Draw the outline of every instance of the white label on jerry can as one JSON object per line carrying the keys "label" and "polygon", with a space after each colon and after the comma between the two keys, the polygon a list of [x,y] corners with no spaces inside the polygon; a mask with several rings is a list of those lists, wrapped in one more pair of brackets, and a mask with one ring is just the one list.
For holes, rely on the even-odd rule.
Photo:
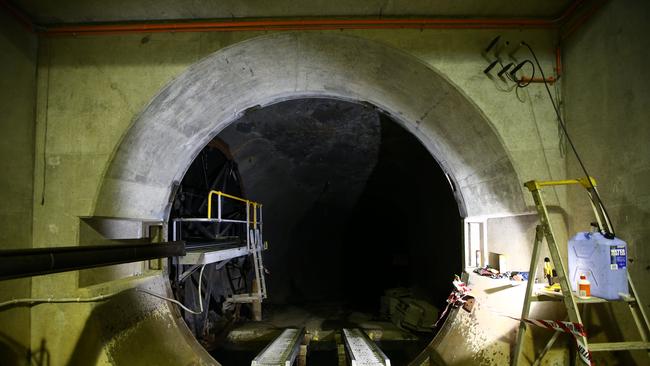
{"label": "white label on jerry can", "polygon": [[626,255],[626,251],[625,247],[621,246],[610,246],[610,269],[613,270],[623,269],[626,268],[626,262],[627,260]]}

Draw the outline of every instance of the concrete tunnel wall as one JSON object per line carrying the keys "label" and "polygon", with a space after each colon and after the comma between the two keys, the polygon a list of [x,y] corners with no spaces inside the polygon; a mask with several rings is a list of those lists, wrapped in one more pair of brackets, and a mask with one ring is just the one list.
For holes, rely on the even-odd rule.
{"label": "concrete tunnel wall", "polygon": [[314,96],[370,103],[386,112],[400,122],[423,143],[454,182],[461,215],[470,216],[504,213],[521,213],[525,207],[518,177],[500,141],[479,109],[456,88],[437,72],[418,60],[395,49],[354,37],[295,33],[256,38],[224,49],[203,60],[178,77],[155,97],[136,121],[122,141],[108,170],[97,201],[95,215],[151,219],[162,219],[168,216],[170,198],[173,182],[179,182],[196,155],[219,132],[250,108],[272,104],[279,101]]}
{"label": "concrete tunnel wall", "polygon": [[[544,91],[536,85],[526,90],[522,98],[498,91],[494,83],[481,73],[486,64],[479,51],[496,35],[496,31],[403,31],[372,31],[312,32],[308,34],[279,34],[246,43],[238,43],[261,34],[256,32],[236,33],[175,34],[44,39],[40,44],[37,86],[34,184],[33,247],[64,245],[82,242],[79,217],[102,214],[147,218],[164,217],[170,181],[181,176],[184,168],[178,161],[175,170],[168,164],[145,163],[141,173],[118,170],[121,151],[137,148],[128,144],[141,142],[154,153],[167,147],[146,145],[146,140],[166,132],[153,122],[153,128],[137,138],[138,124],[150,111],[145,105],[164,83],[200,59],[227,45],[237,45],[221,51],[258,66],[276,69],[289,58],[296,69],[291,81],[276,86],[286,94],[262,92],[259,101],[240,94],[241,108],[299,96],[321,95],[372,102],[398,119],[422,141],[435,138],[428,147],[466,193],[467,215],[510,215],[525,212],[527,199],[520,189],[522,179],[564,178],[563,160],[557,146],[556,128],[550,107],[540,102]],[[190,363],[211,362],[192,341],[169,344],[168,339],[185,339],[186,333],[169,304],[130,293],[105,305],[81,304],[32,307],[29,345],[24,346],[49,351],[54,366],[81,359],[99,364],[132,362],[185,360]],[[115,273],[113,281],[85,284],[87,270],[33,278],[30,296],[83,296],[145,285],[162,293],[166,286],[160,272],[139,270],[137,266]],[[444,122],[436,129],[433,117],[420,118],[440,93],[428,84],[416,102],[408,92],[391,86],[389,77],[397,75],[413,82],[412,66],[419,74],[414,86],[424,78],[438,84],[468,110],[457,111],[468,117],[474,138],[486,138],[491,158],[484,157],[479,145],[453,130],[455,125]],[[156,201],[152,206],[109,203],[106,194],[133,192],[149,183]],[[550,69],[552,34],[544,31],[499,32],[510,39],[526,39],[549,51],[540,60]],[[470,156],[506,172],[505,177],[491,176],[496,181],[503,178],[504,185],[479,182],[491,172],[472,175]],[[484,333],[472,344],[474,350],[496,342],[507,348],[509,343],[488,324],[473,327]],[[223,79],[245,84],[253,94],[251,68],[239,69],[221,59],[221,66],[230,72]],[[237,53],[238,46],[255,53],[254,44],[276,39],[285,45],[284,53],[270,47],[258,61]],[[323,72],[348,72],[340,67],[362,69],[365,61],[366,70],[345,74],[348,79],[334,77],[342,89],[329,90],[330,84],[312,84],[327,79]],[[240,111],[228,105],[226,110],[212,109],[214,119],[234,120]],[[316,60],[302,57],[300,48],[330,64],[311,70],[305,67]],[[172,128],[177,139],[186,139],[191,127],[183,124]],[[205,121],[202,130],[193,132],[204,134],[206,141],[219,130]],[[188,155],[182,158],[190,162],[194,147],[181,144],[174,148]],[[487,206],[468,202],[467,195],[486,198]],[[330,44],[308,47],[310,39],[331,39]],[[522,245],[522,241],[500,238],[500,246]],[[165,171],[164,180],[146,180],[157,170]],[[563,191],[548,199],[556,205],[563,205]],[[463,145],[474,152],[465,157],[453,149]],[[532,228],[515,225],[509,229],[529,235]],[[187,72],[202,71],[201,67],[222,52],[217,53]],[[444,108],[450,116],[457,110],[444,103],[434,115]],[[488,187],[497,190],[482,197],[479,190]],[[363,87],[369,89],[375,99],[362,96]],[[207,86],[222,90],[230,85],[220,83]],[[127,344],[137,344],[141,352],[131,352]],[[272,79],[263,69],[252,68],[255,72]],[[309,91],[296,93],[295,84]],[[114,183],[127,180],[126,189]],[[401,97],[388,103],[393,93]],[[340,44],[354,45],[342,51]],[[270,62],[269,54],[281,61]],[[106,176],[101,195],[97,194]],[[138,167],[123,161],[125,167]],[[453,170],[449,161],[459,164]],[[352,39],[338,34],[358,36]],[[162,93],[152,103],[165,97]],[[265,84],[273,91],[276,85]]]}
{"label": "concrete tunnel wall", "polygon": [[277,34],[236,44],[206,58],[179,76],[155,97],[135,122],[122,141],[107,172],[97,202],[95,215],[149,219],[164,219],[168,216],[170,197],[174,182],[179,182],[194,158],[209,141],[249,108],[268,105],[279,101],[310,96],[324,97],[370,103],[391,115],[419,139],[447,173],[457,189],[456,196],[462,216],[522,213],[525,207],[518,177],[500,141],[481,111],[459,90],[437,72],[418,60],[391,47],[350,36],[303,34]]}
{"label": "concrete tunnel wall", "polygon": [[[0,78],[0,169],[3,179],[0,180],[0,198],[2,202],[0,240],[0,248],[30,248],[32,244],[32,229],[30,223],[32,219],[32,211],[34,148],[34,121],[36,82],[37,41],[35,36],[27,33],[4,12],[0,12],[0,52],[0,68],[5,71]],[[5,347],[12,348],[26,349],[30,343],[30,309],[23,308],[0,312],[0,352],[0,361],[6,353]],[[0,282],[0,302],[13,298],[29,297],[31,292],[31,277]]]}
{"label": "concrete tunnel wall", "polygon": [[[636,35],[650,33],[650,3],[631,0],[624,0],[607,3],[565,47],[566,80],[564,88],[567,103],[566,118],[569,122],[568,128],[591,174],[599,180],[599,191],[611,216],[617,235],[628,243],[628,270],[635,283],[637,295],[645,307],[647,313],[650,309],[650,248],[647,244],[650,233],[650,185],[650,124],[648,120],[648,110],[650,71],[646,66],[650,55],[650,39]],[[635,323],[626,307],[614,307],[611,313],[598,312],[595,308],[585,314],[594,330],[590,335],[595,342],[610,342],[622,339],[639,339]],[[587,231],[593,214],[582,192],[574,189],[568,192],[568,203],[571,214],[570,232]],[[616,354],[598,353],[597,364],[646,364],[648,360],[647,352],[640,350],[628,353],[623,352]],[[581,170],[575,158],[571,157],[567,162],[567,171],[572,175],[580,174]],[[610,66],[617,63],[623,64],[635,73],[615,73]]]}

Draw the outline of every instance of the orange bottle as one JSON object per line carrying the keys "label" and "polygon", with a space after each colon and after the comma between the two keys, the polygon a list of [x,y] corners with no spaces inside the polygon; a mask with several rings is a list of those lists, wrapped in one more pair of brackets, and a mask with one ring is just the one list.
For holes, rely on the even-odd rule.
{"label": "orange bottle", "polygon": [[586,279],[586,275],[582,274],[581,273],[578,283],[578,295],[581,297],[590,297],[590,283],[591,282]]}

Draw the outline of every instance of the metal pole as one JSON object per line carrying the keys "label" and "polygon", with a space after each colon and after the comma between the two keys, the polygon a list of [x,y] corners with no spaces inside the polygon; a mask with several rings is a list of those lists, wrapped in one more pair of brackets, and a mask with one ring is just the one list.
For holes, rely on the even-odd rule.
{"label": "metal pole", "polygon": [[221,221],[222,217],[222,197],[219,193],[218,197],[217,206],[218,214],[218,218],[217,216],[218,221]]}
{"label": "metal pole", "polygon": [[246,202],[246,239],[247,247],[250,251],[251,247],[250,232],[249,233],[250,225],[250,206],[249,202]]}

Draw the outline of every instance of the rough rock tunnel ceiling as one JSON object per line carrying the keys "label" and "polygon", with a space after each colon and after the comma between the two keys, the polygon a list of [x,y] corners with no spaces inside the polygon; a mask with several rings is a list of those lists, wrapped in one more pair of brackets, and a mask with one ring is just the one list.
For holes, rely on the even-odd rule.
{"label": "rough rock tunnel ceiling", "polygon": [[[273,281],[271,301],[283,301],[292,287],[306,299],[314,301],[333,296],[341,282],[337,268],[341,268],[341,233],[377,162],[381,135],[379,117],[376,111],[357,104],[320,100],[300,100],[282,103],[249,113],[221,133],[219,137],[228,144],[239,167],[245,194],[250,198],[264,203],[266,237],[274,247],[266,256],[275,260],[267,263],[272,273]],[[321,286],[313,286],[315,281],[325,275],[330,278]],[[282,263],[288,266],[289,271],[283,271]],[[282,257],[294,259],[288,263]]]}
{"label": "rough rock tunnel ceiling", "polygon": [[[265,204],[265,237],[273,248],[266,253],[271,295],[269,301],[278,303],[349,299],[368,300],[369,307],[375,307],[383,289],[393,286],[408,286],[416,282],[431,290],[438,276],[443,276],[460,267],[460,219],[457,206],[446,178],[426,149],[407,131],[371,106],[331,99],[302,99],[283,102],[248,113],[218,135],[227,145],[239,167],[245,195]],[[414,263],[422,255],[432,259],[431,263]],[[434,259],[445,258],[444,264]]]}

